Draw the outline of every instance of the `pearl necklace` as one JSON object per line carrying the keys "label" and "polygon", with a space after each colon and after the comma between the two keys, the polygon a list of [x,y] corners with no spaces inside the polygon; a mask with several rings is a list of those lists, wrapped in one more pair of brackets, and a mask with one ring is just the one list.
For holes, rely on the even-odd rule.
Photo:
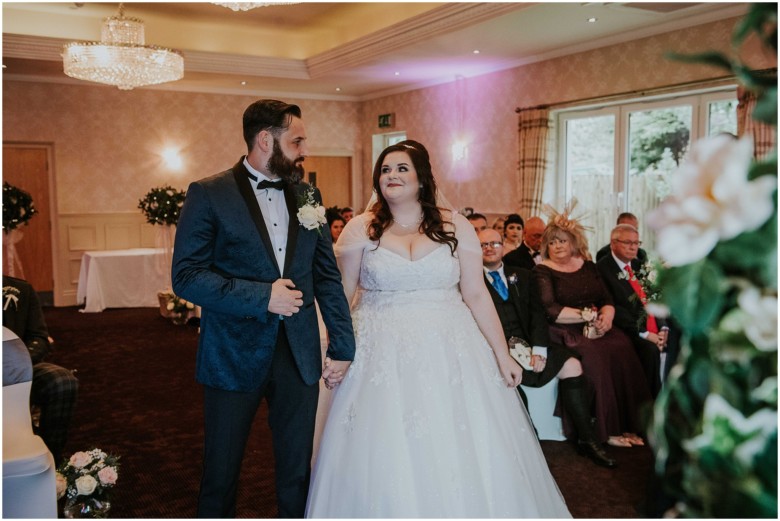
{"label": "pearl necklace", "polygon": [[400,222],[394,219],[393,218],[393,222],[405,229],[409,229],[421,223],[423,219],[423,215],[419,215],[421,216],[414,222],[406,224]]}

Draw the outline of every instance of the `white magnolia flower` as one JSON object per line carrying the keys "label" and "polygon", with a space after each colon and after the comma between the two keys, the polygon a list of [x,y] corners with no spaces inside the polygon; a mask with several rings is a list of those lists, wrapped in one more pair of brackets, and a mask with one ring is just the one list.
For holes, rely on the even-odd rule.
{"label": "white magnolia flower", "polygon": [[666,198],[659,207],[648,214],[648,223],[657,233],[657,250],[669,266],[679,266],[692,263],[706,256],[720,240],[728,240],[746,231],[754,230],[764,223],[774,212],[773,196],[777,183],[775,176],[762,176],[750,182],[747,177],[752,157],[752,142],[748,137],[737,141],[725,134],[699,140],[692,147],[689,156],[674,175],[672,195]]}
{"label": "white magnolia flower", "polygon": [[748,287],[740,292],[738,299],[738,305],[744,313],[744,327],[745,333],[749,340],[761,351],[776,351],[778,342],[777,332],[778,324],[778,302],[776,296],[762,296],[758,288]]}

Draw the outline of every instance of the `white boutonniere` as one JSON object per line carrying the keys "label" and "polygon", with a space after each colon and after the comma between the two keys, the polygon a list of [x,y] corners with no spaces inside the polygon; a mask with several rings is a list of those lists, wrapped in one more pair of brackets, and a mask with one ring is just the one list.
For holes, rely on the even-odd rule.
{"label": "white boutonniere", "polygon": [[507,281],[510,286],[514,288],[516,294],[519,296],[519,289],[517,288],[518,278],[516,273],[512,273],[507,277]]}
{"label": "white boutonniere", "polygon": [[19,296],[20,292],[18,288],[11,286],[3,286],[3,311],[6,311],[9,307],[12,302],[14,306],[14,309],[18,309]]}
{"label": "white boutonniere", "polygon": [[326,215],[326,211],[324,207],[316,202],[314,198],[315,189],[311,186],[299,199],[297,217],[301,225],[308,230],[317,230],[321,235],[321,226],[327,223]]}

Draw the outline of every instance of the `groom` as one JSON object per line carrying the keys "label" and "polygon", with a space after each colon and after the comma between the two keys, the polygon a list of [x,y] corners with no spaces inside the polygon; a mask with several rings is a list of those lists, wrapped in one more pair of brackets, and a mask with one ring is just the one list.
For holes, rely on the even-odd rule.
{"label": "groom", "polygon": [[[238,480],[245,447],[254,417],[263,397],[269,402],[269,425],[272,432],[279,517],[303,517],[307,497],[320,376],[329,388],[340,383],[354,355],[355,347],[349,310],[329,237],[318,221],[296,216],[300,207],[321,205],[320,192],[306,184],[298,184],[307,152],[306,135],[299,107],[275,100],[260,100],[247,107],[243,117],[243,133],[249,152],[230,169],[190,184],[178,224],[173,258],[172,277],[174,293],[202,307],[196,378],[204,387],[205,447],[198,516],[210,518],[235,517]],[[315,298],[319,305],[331,340],[323,370]]]}

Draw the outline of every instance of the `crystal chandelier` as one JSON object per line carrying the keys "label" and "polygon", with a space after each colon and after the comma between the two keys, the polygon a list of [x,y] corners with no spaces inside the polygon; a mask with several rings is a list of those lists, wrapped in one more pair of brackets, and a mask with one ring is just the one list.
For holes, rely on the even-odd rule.
{"label": "crystal chandelier", "polygon": [[289,5],[301,2],[272,1],[274,2],[210,2],[213,4],[228,8],[234,11],[246,11],[260,7],[280,5]]}
{"label": "crystal chandelier", "polygon": [[143,20],[124,17],[124,8],[120,3],[118,16],[107,17],[102,26],[100,42],[73,42],[65,45],[62,54],[65,74],[74,78],[116,86],[122,90],[130,90],[136,87],[158,84],[182,79],[184,66],[183,57],[179,51],[145,44]]}

